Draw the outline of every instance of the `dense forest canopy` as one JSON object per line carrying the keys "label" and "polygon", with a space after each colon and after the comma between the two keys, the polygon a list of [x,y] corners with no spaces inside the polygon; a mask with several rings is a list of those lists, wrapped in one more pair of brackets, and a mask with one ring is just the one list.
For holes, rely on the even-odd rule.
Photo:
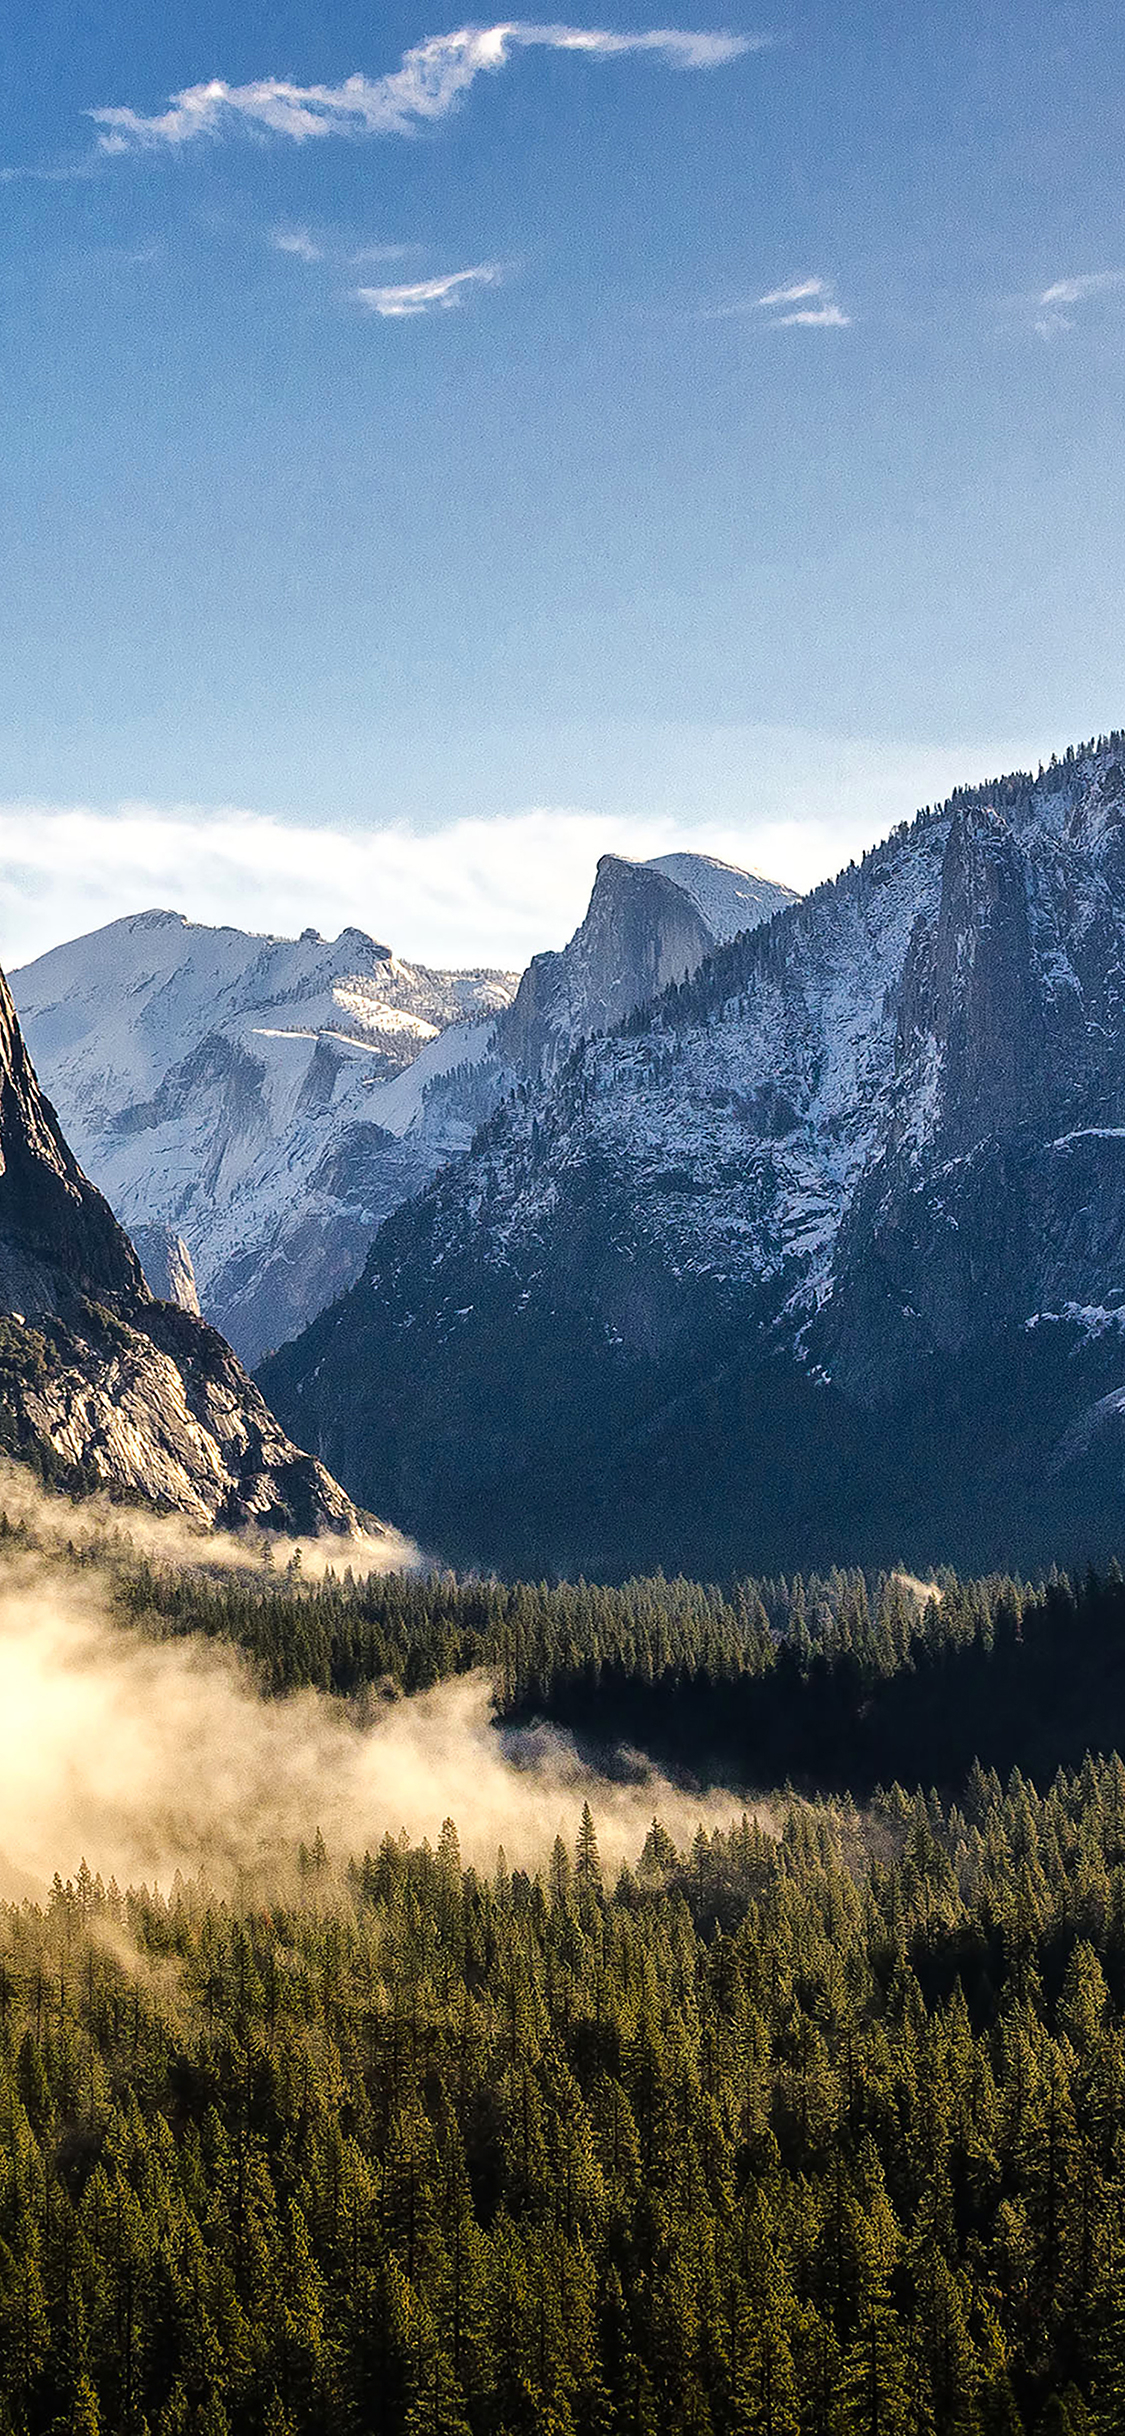
{"label": "dense forest canopy", "polygon": [[1125,2368],[1125,1769],[1116,1761],[1058,1777],[1046,1794],[978,1772],[961,1806],[893,1790],[868,1810],[791,1803],[775,1835],[746,1820],[678,1852],[657,1822],[636,1865],[606,1890],[590,1815],[536,1874],[463,1870],[454,1823],[414,1851],[392,1838],[339,1873],[315,1841],[303,1854],[303,1898],[241,1914],[194,1883],[125,1897],[83,1873],[48,1902],[0,1913],[0,2346],[7,2430],[268,2431],[270,2436],[427,2430],[454,2436],[870,2431],[1118,2430]]}
{"label": "dense forest canopy", "polygon": [[[456,1821],[355,1854],[326,1850],[315,1823],[273,1887],[217,1892],[202,1875],[124,1892],[83,1868],[43,1898],[0,1907],[0,2436],[680,2436],[1108,2436],[1125,2424],[1125,1819],[1125,1588],[1118,1574],[1036,1584],[848,1573],[785,1581],[507,1584],[416,1572],[363,1580],[252,1561],[225,1572],[139,1554],[128,1524],[83,1532],[80,1513],[49,1561],[109,1599],[123,1632],[234,1644],[269,1701],[306,1686],[339,1696],[365,1732],[388,1706],[458,1675],[491,1674],[501,1729],[548,1717],[609,1769],[652,1755],[676,1778],[776,1793],[678,1846],[659,1817],[620,1873],[603,1868],[593,1810],[582,1806],[537,1867],[464,1866]],[[27,1515],[0,1519],[0,1589],[45,1545]]]}
{"label": "dense forest canopy", "polygon": [[617,1586],[460,1581],[452,1575],[389,1574],[363,1582],[331,1577],[302,1587],[298,1571],[216,1582],[182,1570],[128,1562],[118,1578],[121,1608],[156,1632],[197,1632],[238,1644],[272,1693],[308,1684],[339,1693],[416,1691],[477,1667],[492,1677],[500,1716],[514,1722],[542,1715],[571,1729],[583,1746],[606,1757],[619,1744],[635,1747],[695,1780],[762,1790],[792,1780],[807,1790],[849,1790],[861,1797],[894,1778],[959,1790],[975,1758],[1007,1774],[1014,1764],[1047,1779],[1061,1763],[1079,1767],[1087,1750],[1125,1749],[1125,1588],[1117,1566],[1074,1584],[1060,1572],[1036,1586],[1000,1576],[965,1583],[945,1569],[928,1584],[902,1574],[836,1570],[828,1576],[707,1585],[658,1577]]}

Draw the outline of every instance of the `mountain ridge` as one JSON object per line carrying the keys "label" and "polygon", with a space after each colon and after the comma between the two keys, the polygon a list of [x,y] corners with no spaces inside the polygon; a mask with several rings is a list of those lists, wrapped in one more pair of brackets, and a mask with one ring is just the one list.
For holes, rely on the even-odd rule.
{"label": "mountain ridge", "polygon": [[[479,1135],[470,1158],[380,1231],[355,1296],[262,1372],[282,1411],[436,1544],[478,1562],[702,1567],[798,1560],[786,1534],[828,1553],[1002,1558],[1004,1499],[1016,1542],[1076,1532],[1099,1546],[1118,1529],[1122,1283],[1110,1274],[1124,1216],[1113,1117],[1125,1114],[1121,973],[1125,970],[1125,773],[1117,734],[1048,767],[969,789],[920,814],[799,904],[707,956],[696,972],[574,1054],[548,1083],[508,1101]],[[1005,1424],[999,1382],[1031,1404]],[[497,1411],[483,1411],[491,1360],[502,1385]],[[1097,1331],[1067,1315],[1080,1308],[1111,1313]],[[1087,1409],[1086,1460],[1066,1454]],[[337,1437],[333,1409],[347,1407],[351,1455]],[[574,1488],[573,1528],[560,1516],[562,1480]],[[1051,1146],[1076,1130],[1083,1142],[1064,1155]]]}
{"label": "mountain ridge", "polygon": [[[125,1224],[185,1240],[204,1310],[250,1361],[297,1330],[357,1277],[378,1222],[468,1147],[476,1125],[510,1089],[650,991],[652,979],[693,969],[721,932],[791,893],[711,858],[682,855],[679,878],[617,857],[603,858],[586,918],[568,947],[534,960],[526,974],[442,973],[406,963],[366,933],[351,928],[329,945],[310,929],[294,942],[197,924],[152,909],[54,950],[14,977],[18,1002],[79,1154]],[[699,912],[684,880],[704,894],[711,911]]]}

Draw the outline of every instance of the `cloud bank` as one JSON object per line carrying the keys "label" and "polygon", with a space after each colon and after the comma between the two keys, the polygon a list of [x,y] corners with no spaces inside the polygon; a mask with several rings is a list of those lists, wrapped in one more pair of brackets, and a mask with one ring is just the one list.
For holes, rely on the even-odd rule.
{"label": "cloud bank", "polygon": [[99,127],[98,150],[111,154],[166,148],[179,149],[203,136],[238,130],[303,142],[326,136],[404,136],[446,117],[482,73],[500,70],[520,49],[541,48],[603,58],[649,53],[679,70],[713,70],[765,45],[765,37],[666,29],[630,34],[548,25],[510,23],[487,28],[466,28],[429,38],[406,52],[398,69],[376,80],[357,72],[337,85],[303,85],[271,77],[235,87],[218,78],[176,92],[163,110],[149,116],[126,106],[100,107],[87,113]]}
{"label": "cloud bank", "polygon": [[946,747],[895,745],[760,727],[714,731],[669,727],[635,737],[593,734],[574,749],[605,769],[626,752],[632,774],[616,773],[623,796],[655,801],[651,812],[549,806],[454,818],[425,830],[394,820],[362,828],[294,820],[228,807],[125,805],[115,809],[24,802],[0,806],[0,964],[13,970],[57,943],[148,907],[175,908],[195,920],[294,937],[311,922],[328,937],[355,923],[403,954],[439,966],[520,967],[542,948],[562,946],[583,916],[599,855],[609,851],[640,860],[675,850],[702,851],[805,890],[833,873],[902,818],[985,772],[1033,766],[1058,738],[994,738]]}

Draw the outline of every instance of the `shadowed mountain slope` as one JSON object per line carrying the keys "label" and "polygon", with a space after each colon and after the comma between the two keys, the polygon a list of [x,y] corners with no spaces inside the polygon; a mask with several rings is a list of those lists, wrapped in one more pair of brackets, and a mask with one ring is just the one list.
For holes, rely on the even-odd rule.
{"label": "shadowed mountain slope", "polygon": [[711,954],[696,972],[499,1109],[465,1163],[383,1227],[356,1291],[262,1373],[279,1409],[360,1493],[456,1556],[524,1567],[773,1567],[854,1558],[992,1564],[1111,1549],[1121,1538],[1125,1506],[1125,738],[1113,737],[925,812],[813,896]]}

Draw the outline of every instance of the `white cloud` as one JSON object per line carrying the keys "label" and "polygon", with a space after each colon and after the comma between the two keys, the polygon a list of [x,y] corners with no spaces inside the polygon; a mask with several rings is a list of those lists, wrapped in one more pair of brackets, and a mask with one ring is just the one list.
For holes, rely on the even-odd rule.
{"label": "white cloud", "polygon": [[1125,273],[1118,271],[1105,271],[1060,280],[1047,287],[1041,294],[1038,301],[1042,307],[1073,305],[1084,301],[1093,296],[1125,285]]}
{"label": "white cloud", "polygon": [[294,257],[309,263],[320,262],[323,258],[323,248],[313,240],[306,229],[275,229],[271,234],[270,240],[275,249],[285,255]]}
{"label": "white cloud", "polygon": [[460,304],[466,286],[470,284],[496,285],[500,276],[498,265],[482,264],[454,273],[396,286],[361,286],[352,291],[356,300],[382,318],[416,317],[437,309],[446,309]]}
{"label": "white cloud", "polygon": [[1062,332],[1068,332],[1075,326],[1073,313],[1063,309],[1083,304],[1094,298],[1125,288],[1125,272],[1113,270],[1079,275],[1055,281],[1039,294],[1033,325],[1035,330],[1043,339],[1049,339]]}
{"label": "white cloud", "polygon": [[467,28],[430,38],[406,52],[398,69],[378,79],[356,73],[335,85],[303,85],[271,77],[236,87],[216,78],[177,92],[164,110],[148,116],[127,106],[101,107],[87,113],[99,127],[98,149],[109,154],[185,145],[202,136],[238,126],[300,142],[325,135],[404,135],[446,116],[482,72],[499,70],[517,49],[544,48],[608,57],[650,52],[680,70],[710,70],[766,45],[766,37],[664,30],[624,34],[562,26],[511,23],[487,28]]}
{"label": "white cloud", "polygon": [[[1051,745],[1040,736],[928,748],[749,726],[732,731],[661,730],[651,742],[659,764],[679,767],[684,805],[727,796],[718,818],[671,810],[636,813],[546,807],[490,816],[469,814],[424,833],[400,821],[365,830],[299,823],[230,808],[128,804],[116,810],[25,804],[0,805],[0,964],[13,969],[57,943],[148,907],[173,907],[195,920],[293,936],[312,923],[328,937],[355,923],[403,953],[439,966],[521,966],[541,948],[561,946],[582,918],[600,853],[643,859],[673,850],[703,851],[806,890],[830,875],[921,804],[985,773],[1034,765]],[[738,777],[720,785],[727,760]]]}
{"label": "white cloud", "polygon": [[828,284],[820,278],[810,278],[798,283],[771,291],[755,300],[757,308],[772,308],[783,304],[794,305],[805,300],[822,299],[828,295]]}
{"label": "white cloud", "polygon": [[797,310],[780,317],[773,326],[780,327],[790,327],[795,326],[845,328],[850,326],[850,318],[836,303],[828,303],[820,307]]}
{"label": "white cloud", "polygon": [[[850,326],[850,316],[842,310],[835,298],[834,283],[818,277],[813,277],[770,291],[756,300],[756,309],[775,313],[771,327],[783,328],[788,327],[845,328]],[[783,313],[775,309],[782,306],[794,308]]]}
{"label": "white cloud", "polygon": [[[818,277],[810,277],[756,297],[746,298],[707,310],[701,318],[709,320],[724,320],[770,311],[773,315],[770,326],[776,328],[798,326],[844,328],[850,326],[850,317],[836,301],[834,283]],[[776,309],[783,306],[794,308],[783,313]]]}

